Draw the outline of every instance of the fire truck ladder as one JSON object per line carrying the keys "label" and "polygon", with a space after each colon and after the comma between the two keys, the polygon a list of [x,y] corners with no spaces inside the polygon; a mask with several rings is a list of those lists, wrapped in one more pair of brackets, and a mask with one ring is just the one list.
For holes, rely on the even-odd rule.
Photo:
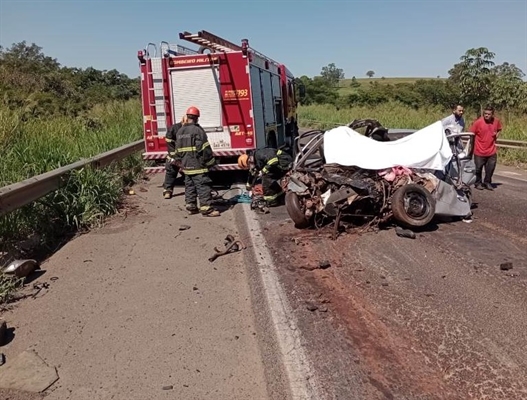
{"label": "fire truck ladder", "polygon": [[[150,124],[150,130],[150,135],[159,135],[161,129],[164,133],[168,128],[166,118],[166,112],[163,105],[159,104],[159,100],[163,100],[163,104],[166,101],[164,93],[161,99],[156,96],[156,90],[160,89],[156,87],[156,83],[163,83],[163,79],[158,76],[159,72],[155,73],[153,66],[153,58],[157,58],[157,46],[151,42],[147,46],[145,53],[146,57],[146,75],[148,95],[148,101],[151,126]],[[165,127],[161,127],[157,117],[164,116],[165,120]],[[154,56],[152,57],[148,50],[150,47],[154,47]],[[169,44],[165,42],[161,42],[161,50],[164,43]]]}
{"label": "fire truck ladder", "polygon": [[202,30],[195,34],[188,32],[184,32],[179,34],[179,38],[212,50],[218,52],[229,52],[242,51],[242,47],[235,44],[206,31]]}

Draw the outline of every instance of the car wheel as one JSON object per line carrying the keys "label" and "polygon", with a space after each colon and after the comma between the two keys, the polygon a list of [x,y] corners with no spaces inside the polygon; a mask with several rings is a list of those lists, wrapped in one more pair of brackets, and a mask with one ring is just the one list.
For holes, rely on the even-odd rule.
{"label": "car wheel", "polygon": [[396,190],[391,200],[391,206],[394,219],[402,225],[409,228],[421,227],[426,225],[431,222],[435,214],[435,201],[429,191],[422,186],[415,184],[408,184]]}
{"label": "car wheel", "polygon": [[298,195],[294,192],[288,191],[285,196],[285,205],[289,216],[295,224],[295,227],[299,229],[304,229],[309,227],[310,223],[309,219],[305,215],[302,208]]}

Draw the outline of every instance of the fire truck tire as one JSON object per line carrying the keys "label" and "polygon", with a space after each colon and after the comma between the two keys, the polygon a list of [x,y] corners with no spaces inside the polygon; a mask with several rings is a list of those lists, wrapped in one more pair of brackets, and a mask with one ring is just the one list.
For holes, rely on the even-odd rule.
{"label": "fire truck tire", "polygon": [[290,218],[294,222],[297,229],[304,229],[309,227],[310,223],[309,219],[305,215],[302,209],[298,195],[294,192],[288,191],[285,196],[285,203],[286,209]]}
{"label": "fire truck tire", "polygon": [[422,227],[431,222],[435,214],[435,200],[427,189],[422,186],[415,184],[407,184],[396,190],[391,199],[391,207],[394,219],[401,225],[407,228],[413,228]]}

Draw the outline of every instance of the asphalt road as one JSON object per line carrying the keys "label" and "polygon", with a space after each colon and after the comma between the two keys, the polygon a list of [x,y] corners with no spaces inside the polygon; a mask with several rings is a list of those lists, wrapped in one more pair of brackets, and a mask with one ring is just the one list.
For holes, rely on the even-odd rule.
{"label": "asphalt road", "polygon": [[[498,185],[495,191],[475,191],[477,206],[473,223],[437,223],[414,240],[397,237],[392,229],[371,233],[350,233],[332,241],[328,231],[299,231],[288,221],[285,209],[277,209],[264,217],[264,232],[280,272],[280,278],[287,292],[321,386],[328,399],[527,399],[527,276],[527,238],[524,233],[527,222],[527,176],[505,168],[495,180]],[[500,270],[500,263],[512,262],[512,270]],[[331,267],[323,269],[318,265],[328,263]]]}
{"label": "asphalt road", "polygon": [[[281,206],[262,216],[239,204],[218,218],[186,217],[181,195],[168,201],[161,198],[161,175],[138,187],[125,210],[99,229],[71,241],[42,266],[45,273],[34,281],[50,285],[34,298],[23,300],[2,316],[15,331],[11,341],[1,349],[9,362],[24,349],[32,348],[50,365],[56,367],[60,378],[45,394],[50,400],[163,399],[316,399],[527,399],[527,297],[526,174],[504,169],[496,180],[499,185],[494,192],[475,192],[477,207],[473,223],[439,223],[413,240],[397,237],[392,229],[374,233],[350,233],[332,241],[328,231],[296,230]],[[207,259],[229,233],[245,242],[247,250],[219,258],[212,265]],[[41,396],[0,390],[0,399],[33,400]],[[498,265],[509,261],[514,267],[504,272]]]}
{"label": "asphalt road", "polygon": [[[10,327],[15,327],[13,339],[0,349],[6,356],[8,365],[22,351],[31,348],[51,366],[57,369],[60,380],[46,392],[46,399],[53,400],[238,399],[269,400],[273,390],[280,392],[280,374],[272,376],[273,368],[264,368],[265,363],[273,363],[271,350],[262,355],[249,284],[249,269],[246,265],[243,251],[221,257],[212,263],[208,261],[216,246],[222,248],[227,233],[239,238],[233,211],[226,211],[221,218],[205,218],[199,215],[187,217],[182,196],[167,200],[162,199],[162,174],[135,188],[136,195],[129,197],[127,209],[113,218],[103,227],[71,241],[41,266],[45,273],[33,282],[49,284],[49,288],[41,291],[35,298],[22,300],[10,311],[2,315]],[[39,396],[0,390],[0,399],[34,400]]]}

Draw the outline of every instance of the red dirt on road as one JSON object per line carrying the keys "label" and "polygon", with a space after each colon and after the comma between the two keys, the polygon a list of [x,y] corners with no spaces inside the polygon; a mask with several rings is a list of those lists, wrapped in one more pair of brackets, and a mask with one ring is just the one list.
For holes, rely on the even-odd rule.
{"label": "red dirt on road", "polygon": [[[264,218],[265,235],[281,274],[281,279],[290,295],[309,353],[330,398],[409,399],[527,399],[527,311],[524,306],[527,302],[527,251],[521,226],[527,226],[527,216],[518,214],[527,189],[517,186],[502,186],[494,192],[476,192],[476,200],[480,203],[473,223],[440,224],[426,232],[419,233],[416,240],[400,238],[391,230],[362,234],[347,234],[334,241],[330,239],[331,231],[296,230],[290,221],[284,224],[287,214],[279,209]],[[510,271],[500,271],[499,263],[511,261],[515,267]],[[331,266],[325,270],[318,267],[321,261],[329,261]]]}

